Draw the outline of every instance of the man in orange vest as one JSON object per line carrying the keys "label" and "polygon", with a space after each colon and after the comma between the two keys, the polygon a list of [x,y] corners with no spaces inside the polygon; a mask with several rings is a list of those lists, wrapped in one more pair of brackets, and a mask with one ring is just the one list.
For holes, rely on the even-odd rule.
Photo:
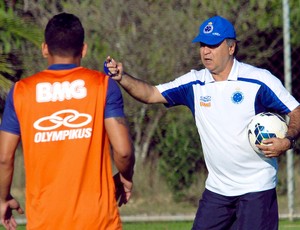
{"label": "man in orange vest", "polygon": [[[84,42],[84,30],[80,21],[77,17],[71,14],[62,13],[53,17],[48,23],[45,30],[45,41],[42,45],[42,54],[48,61],[48,69],[21,80],[14,85],[8,95],[0,129],[0,213],[1,221],[6,229],[16,229],[17,225],[11,210],[24,213],[18,202],[10,193],[14,167],[14,154],[21,138],[25,165],[26,183],[26,207],[27,229],[64,229],[99,229],[108,230],[122,229],[116,195],[120,198],[119,205],[126,204],[131,195],[133,170],[135,160],[132,144],[123,109],[123,101],[120,89],[115,82],[103,73],[80,66],[81,60],[86,54],[87,46]],[[112,160],[119,172],[113,179]]]}

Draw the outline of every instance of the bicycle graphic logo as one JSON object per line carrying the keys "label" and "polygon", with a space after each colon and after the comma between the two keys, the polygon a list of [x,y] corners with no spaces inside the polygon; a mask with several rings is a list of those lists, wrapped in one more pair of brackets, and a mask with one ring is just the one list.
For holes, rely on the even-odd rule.
{"label": "bicycle graphic logo", "polygon": [[[85,126],[91,122],[92,118],[89,114],[79,113],[78,111],[70,109],[66,109],[68,110],[63,110],[56,112],[49,116],[43,117],[37,120],[34,124],[34,128],[35,128],[42,131],[46,131],[53,130],[61,126],[63,126],[71,128],[77,128]],[[49,123],[54,125],[47,126],[42,124],[48,121],[47,125]],[[76,123],[79,119],[81,123]]]}

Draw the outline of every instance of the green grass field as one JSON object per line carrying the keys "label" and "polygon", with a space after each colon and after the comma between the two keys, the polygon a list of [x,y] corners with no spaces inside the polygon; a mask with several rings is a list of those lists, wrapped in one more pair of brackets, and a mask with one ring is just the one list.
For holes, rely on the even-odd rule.
{"label": "green grass field", "polygon": [[[181,221],[179,222],[173,221],[171,222],[125,222],[123,225],[123,230],[187,230],[191,229],[192,225],[192,222],[188,221]],[[291,222],[287,220],[281,220],[279,226],[279,230],[299,230],[300,228],[300,220],[296,220],[292,222]],[[24,226],[20,226],[16,229],[20,230],[24,230],[27,228]],[[4,229],[1,225],[0,230]]]}

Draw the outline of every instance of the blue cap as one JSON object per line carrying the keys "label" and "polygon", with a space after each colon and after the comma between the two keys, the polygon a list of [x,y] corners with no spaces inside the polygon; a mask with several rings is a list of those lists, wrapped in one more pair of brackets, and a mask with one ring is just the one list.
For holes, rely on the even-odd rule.
{"label": "blue cap", "polygon": [[215,17],[210,18],[203,23],[200,27],[198,36],[194,38],[193,43],[198,42],[200,42],[209,45],[216,45],[220,43],[227,38],[236,39],[236,33],[234,28],[232,24],[226,19],[222,17],[218,16],[213,16]]}

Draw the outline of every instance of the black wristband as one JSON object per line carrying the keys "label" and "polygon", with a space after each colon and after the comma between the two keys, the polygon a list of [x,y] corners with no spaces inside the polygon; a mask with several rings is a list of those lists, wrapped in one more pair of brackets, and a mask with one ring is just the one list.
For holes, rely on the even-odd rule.
{"label": "black wristband", "polygon": [[293,149],[295,146],[295,138],[291,136],[287,136],[284,138],[286,138],[290,141],[290,145],[289,149]]}

